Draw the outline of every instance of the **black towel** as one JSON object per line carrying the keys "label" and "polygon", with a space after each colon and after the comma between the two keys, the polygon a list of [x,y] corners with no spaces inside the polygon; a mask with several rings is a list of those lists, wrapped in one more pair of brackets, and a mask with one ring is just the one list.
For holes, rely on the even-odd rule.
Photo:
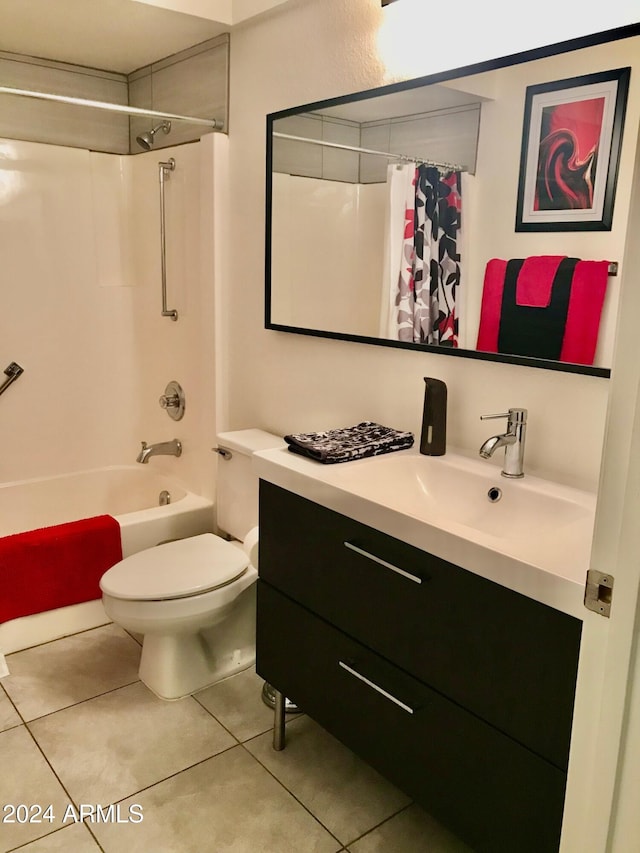
{"label": "black towel", "polygon": [[512,259],[507,262],[504,284],[498,338],[498,352],[559,361],[563,345],[574,272],[579,259],[566,257],[559,264],[553,281],[549,305],[537,307],[517,304],[517,281],[525,259]]}
{"label": "black towel", "polygon": [[363,422],[357,425],[345,428],[304,434],[287,435],[283,438],[288,445],[288,450],[326,464],[331,464],[353,460],[409,448],[414,444],[414,435],[410,432],[403,432],[371,422]]}

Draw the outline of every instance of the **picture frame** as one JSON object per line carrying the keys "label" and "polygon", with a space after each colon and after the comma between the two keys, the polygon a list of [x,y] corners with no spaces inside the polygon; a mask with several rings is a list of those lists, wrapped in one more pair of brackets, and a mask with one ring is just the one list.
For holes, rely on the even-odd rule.
{"label": "picture frame", "polygon": [[626,67],[527,87],[525,102],[515,232],[534,231],[574,231],[611,230],[630,74],[630,68]]}

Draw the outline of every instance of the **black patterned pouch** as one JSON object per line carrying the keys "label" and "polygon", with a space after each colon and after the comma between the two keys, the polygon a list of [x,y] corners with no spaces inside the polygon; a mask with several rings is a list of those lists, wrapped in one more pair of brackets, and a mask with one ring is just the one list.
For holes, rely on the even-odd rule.
{"label": "black patterned pouch", "polygon": [[333,464],[410,448],[414,442],[413,433],[400,431],[371,422],[363,422],[355,426],[312,433],[287,435],[283,437],[288,446],[288,450],[325,464]]}

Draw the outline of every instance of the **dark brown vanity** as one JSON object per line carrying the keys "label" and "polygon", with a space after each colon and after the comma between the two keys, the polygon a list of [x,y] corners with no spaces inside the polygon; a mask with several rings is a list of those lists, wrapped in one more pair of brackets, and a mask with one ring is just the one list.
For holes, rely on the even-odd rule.
{"label": "dark brown vanity", "polygon": [[260,547],[257,637],[257,672],[309,715],[480,853],[553,853],[559,846],[582,621],[263,480],[260,493]]}

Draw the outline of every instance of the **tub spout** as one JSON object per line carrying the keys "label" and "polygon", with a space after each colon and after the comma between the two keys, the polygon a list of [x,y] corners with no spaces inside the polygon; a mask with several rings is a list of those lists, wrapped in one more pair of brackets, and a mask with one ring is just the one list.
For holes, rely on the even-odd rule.
{"label": "tub spout", "polygon": [[167,442],[152,444],[148,444],[144,441],[141,442],[141,449],[136,460],[138,463],[147,464],[151,456],[158,455],[172,455],[178,457],[182,454],[182,445],[179,440],[175,439]]}

